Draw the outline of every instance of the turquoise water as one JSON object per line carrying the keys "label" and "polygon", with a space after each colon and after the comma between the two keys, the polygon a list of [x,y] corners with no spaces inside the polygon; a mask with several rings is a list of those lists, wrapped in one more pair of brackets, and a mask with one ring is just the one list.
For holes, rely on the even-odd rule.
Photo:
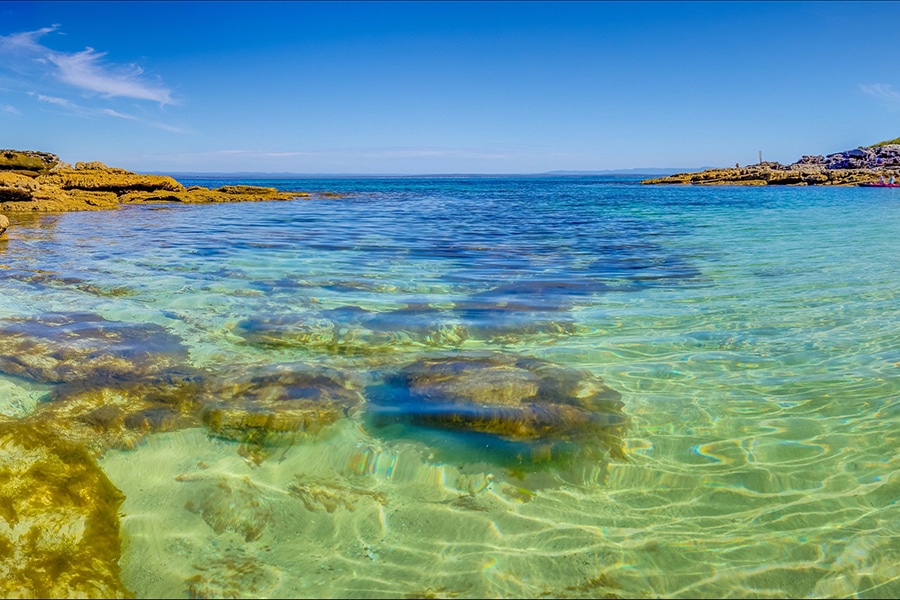
{"label": "turquoise water", "polygon": [[[128,365],[143,369],[141,345],[165,336],[146,356],[214,381],[218,403],[264,402],[259,382],[283,373],[324,373],[340,383],[340,417],[304,434],[243,438],[200,417],[100,451],[99,465],[126,497],[122,507],[122,580],[138,597],[333,597],[630,596],[895,597],[900,595],[900,457],[900,335],[898,328],[900,195],[893,190],[807,188],[655,187],[624,178],[467,178],[252,181],[285,189],[341,192],[346,197],[229,205],[129,206],[117,211],[52,215],[9,215],[13,225],[0,246],[0,324],[18,324],[45,343],[29,347],[38,365],[23,374],[9,358],[0,377],[0,413],[22,420],[61,398],[58,388],[90,378],[98,357],[73,351],[73,367],[46,372],[54,335],[76,335],[86,318],[119,324]],[[610,440],[565,426],[542,436],[500,435],[453,424],[470,413],[426,415],[409,371],[422,360],[502,360],[546,360],[511,384],[511,394],[549,367],[620,394],[621,409],[605,406],[590,426],[613,427]],[[504,364],[455,385],[488,386],[516,369]],[[77,325],[36,330],[49,317]],[[131,326],[145,326],[130,346]]]}

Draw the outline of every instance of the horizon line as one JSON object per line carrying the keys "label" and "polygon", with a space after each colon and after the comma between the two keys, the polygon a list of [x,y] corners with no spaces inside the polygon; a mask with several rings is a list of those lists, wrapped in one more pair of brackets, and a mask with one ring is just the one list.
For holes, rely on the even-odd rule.
{"label": "horizon line", "polygon": [[324,172],[262,171],[168,171],[156,170],[140,171],[140,173],[158,175],[204,177],[241,176],[316,177],[344,178],[355,177],[402,177],[406,178],[423,177],[526,177],[559,176],[618,175],[658,174],[662,172],[673,173],[696,172],[715,167],[670,168],[652,167],[641,168],[598,170],[558,170],[539,172],[517,173],[477,173],[459,172],[437,173],[365,173],[343,172],[334,173]]}

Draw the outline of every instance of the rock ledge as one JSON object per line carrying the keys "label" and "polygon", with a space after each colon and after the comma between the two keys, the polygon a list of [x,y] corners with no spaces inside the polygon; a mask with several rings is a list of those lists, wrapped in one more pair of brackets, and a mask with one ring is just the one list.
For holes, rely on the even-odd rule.
{"label": "rock ledge", "polygon": [[[62,161],[54,154],[44,152],[0,149],[0,212],[59,212],[116,208],[120,205],[153,202],[201,203],[284,200],[310,196],[309,193],[280,191],[273,188],[249,186],[226,186],[214,189],[196,186],[186,188],[171,177],[159,175],[147,175],[107,166],[100,162],[77,162],[74,167]],[[6,227],[0,222],[0,235]]]}
{"label": "rock ledge", "polygon": [[741,185],[786,185],[795,186],[818,185],[851,186],[878,181],[880,177],[888,179],[892,176],[900,181],[900,144],[883,144],[870,147],[862,147],[825,156],[819,155],[814,156],[806,155],[790,165],[785,165],[775,162],[766,162],[742,167],[711,169],[700,172],[677,174],[641,181],[645,184]]}

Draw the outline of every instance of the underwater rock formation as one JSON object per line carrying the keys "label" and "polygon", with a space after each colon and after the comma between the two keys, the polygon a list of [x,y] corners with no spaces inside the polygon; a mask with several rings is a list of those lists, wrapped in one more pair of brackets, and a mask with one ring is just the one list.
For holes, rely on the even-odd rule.
{"label": "underwater rock formation", "polygon": [[353,412],[364,400],[353,377],[338,370],[293,363],[269,368],[241,376],[231,376],[212,381],[206,389],[202,403],[202,419],[213,434],[219,437],[244,443],[254,448],[289,444],[299,436],[313,434]]}
{"label": "underwater rock formation", "polygon": [[363,488],[345,485],[328,480],[321,480],[298,474],[295,478],[295,483],[289,486],[288,491],[291,495],[299,499],[307,510],[311,512],[325,511],[331,513],[340,508],[350,511],[354,511],[358,503],[364,500],[373,501],[385,506],[388,502],[384,493]]}
{"label": "underwater rock formation", "polygon": [[239,551],[233,551],[225,556],[206,563],[192,565],[200,572],[187,579],[187,596],[194,599],[209,598],[239,598],[248,596],[248,591],[252,591],[253,597],[273,597],[272,593],[282,581],[282,574],[277,568],[251,556],[246,555]]}
{"label": "underwater rock formation", "polygon": [[622,457],[622,439],[627,423],[619,393],[602,383],[602,379],[587,372],[561,367],[543,360],[498,353],[470,353],[422,359],[401,369],[391,382],[396,393],[405,389],[408,396],[398,393],[381,396],[369,407],[376,416],[428,427],[488,434],[512,441],[550,443],[565,441],[593,441],[615,457]]}
{"label": "underwater rock formation", "polygon": [[130,380],[156,375],[187,362],[187,352],[178,339],[160,326],[153,324],[138,324],[110,321],[91,313],[49,313],[39,317],[12,317],[0,320],[0,371],[46,383],[58,383],[90,380],[99,386],[103,382],[118,379]]}
{"label": "underwater rock formation", "polygon": [[183,371],[173,371],[145,380],[124,380],[103,385],[87,380],[60,385],[53,390],[48,401],[40,403],[36,411],[28,418],[32,421],[52,424],[61,438],[85,448],[98,457],[111,448],[131,449],[149,433],[171,431],[199,425],[199,420],[194,409],[202,385],[199,373]]}
{"label": "underwater rock formation", "polygon": [[525,337],[537,335],[555,337],[573,335],[578,331],[574,317],[560,309],[536,309],[530,302],[507,302],[496,298],[511,286],[500,286],[496,295],[481,294],[473,296],[471,300],[459,302],[454,305],[453,314],[464,323],[470,338],[495,343],[514,343]]}
{"label": "underwater rock formation", "polygon": [[107,166],[99,162],[76,163],[74,168],[60,161],[56,155],[32,151],[0,150],[0,206],[7,211],[33,211],[54,212],[116,208],[121,204],[131,204],[147,202],[172,202],[195,203],[282,200],[311,196],[302,192],[282,192],[272,188],[248,186],[226,186],[213,190],[197,186],[186,188],[171,177],[159,175],[145,175]]}
{"label": "underwater rock formation", "polygon": [[287,347],[313,348],[344,355],[361,355],[395,351],[400,346],[416,345],[430,347],[458,346],[468,337],[465,328],[460,323],[451,321],[445,322],[440,318],[447,315],[437,310],[420,307],[381,312],[368,310],[355,306],[346,306],[333,309],[274,317],[253,317],[240,321],[231,331],[251,345],[276,348]]}
{"label": "underwater rock formation", "polygon": [[198,495],[199,501],[188,501],[186,508],[192,512],[199,514],[218,535],[228,531],[239,534],[248,542],[259,539],[265,529],[273,519],[272,511],[261,490],[247,478],[221,477],[213,484],[203,488]]}
{"label": "underwater rock formation", "polygon": [[342,355],[368,355],[392,353],[403,347],[440,348],[459,348],[466,340],[513,343],[525,337],[536,335],[558,337],[576,334],[576,324],[572,317],[558,310],[544,311],[527,310],[517,303],[474,300],[458,303],[451,309],[437,309],[422,304],[389,311],[373,311],[354,306],[346,306],[327,310],[275,316],[254,316],[238,322],[230,331],[250,345],[272,348],[312,348]]}
{"label": "underwater rock formation", "polygon": [[0,597],[41,598],[124,598],[132,596],[119,579],[119,560],[121,549],[119,533],[119,508],[124,497],[110,482],[87,451],[55,436],[52,428],[19,421],[0,421]]}

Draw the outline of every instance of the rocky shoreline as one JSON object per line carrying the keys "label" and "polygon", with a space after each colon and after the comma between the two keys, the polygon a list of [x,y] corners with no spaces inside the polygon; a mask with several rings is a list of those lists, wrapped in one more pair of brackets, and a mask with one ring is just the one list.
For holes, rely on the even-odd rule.
{"label": "rocky shoreline", "polygon": [[[213,189],[197,186],[185,187],[170,176],[139,174],[119,168],[109,167],[100,162],[78,162],[73,166],[63,162],[54,154],[44,152],[13,150],[0,150],[0,212],[59,212],[113,209],[123,205],[153,202],[206,203],[283,200],[310,197],[309,193],[297,191],[280,191],[274,188],[249,186],[225,186]],[[8,218],[0,214],[0,236],[10,227]]]}
{"label": "rocky shoreline", "polygon": [[765,162],[741,167],[708,169],[701,172],[682,173],[641,181],[644,184],[737,185],[754,186],[773,185],[806,186],[810,185],[851,186],[876,182],[882,177],[886,180],[893,176],[900,181],[900,144],[888,143],[867,147],[862,147],[829,155],[804,156],[788,166],[775,162]]}

